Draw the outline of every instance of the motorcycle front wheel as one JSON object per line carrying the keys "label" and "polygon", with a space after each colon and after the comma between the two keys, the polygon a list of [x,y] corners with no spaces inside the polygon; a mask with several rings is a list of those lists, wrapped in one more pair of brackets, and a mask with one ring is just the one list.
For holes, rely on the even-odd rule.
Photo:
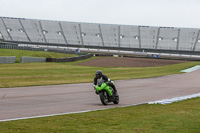
{"label": "motorcycle front wheel", "polygon": [[106,91],[102,91],[101,93],[100,91],[99,97],[100,95],[100,99],[103,105],[107,105],[108,103],[108,95]]}

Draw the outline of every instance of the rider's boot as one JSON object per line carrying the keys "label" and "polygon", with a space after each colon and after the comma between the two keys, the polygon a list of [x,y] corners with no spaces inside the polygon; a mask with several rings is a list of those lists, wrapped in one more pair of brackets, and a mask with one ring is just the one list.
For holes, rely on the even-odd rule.
{"label": "rider's boot", "polygon": [[114,96],[118,96],[118,95],[115,85],[112,86],[112,87],[114,91]]}

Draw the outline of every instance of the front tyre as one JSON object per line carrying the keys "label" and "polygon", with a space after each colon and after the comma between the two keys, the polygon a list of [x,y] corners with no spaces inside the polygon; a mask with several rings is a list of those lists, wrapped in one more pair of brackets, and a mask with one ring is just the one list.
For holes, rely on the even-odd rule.
{"label": "front tyre", "polygon": [[100,95],[100,99],[103,105],[107,105],[108,103],[108,95],[106,91],[102,91],[101,93],[100,91],[99,97]]}

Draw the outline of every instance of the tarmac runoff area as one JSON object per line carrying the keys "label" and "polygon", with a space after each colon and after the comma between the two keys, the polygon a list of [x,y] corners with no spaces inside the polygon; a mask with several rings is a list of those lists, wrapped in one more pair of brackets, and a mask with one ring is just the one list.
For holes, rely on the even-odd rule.
{"label": "tarmac runoff area", "polygon": [[[123,80],[115,81],[120,97],[120,102],[118,105],[110,104],[106,106],[102,105],[100,101],[99,96],[95,94],[91,83],[75,84],[62,85],[42,86],[27,87],[9,88],[0,88],[0,122],[33,118],[47,117],[51,116],[68,114],[89,112],[92,111],[110,109],[108,108],[123,107],[144,104],[155,104],[159,103],[163,104],[170,103],[169,101],[177,101],[195,97],[200,97],[200,84],[199,80],[200,76],[200,72],[199,68],[195,67],[190,69],[187,73],[166,76],[154,78],[139,79]],[[158,101],[165,101],[162,103]]]}

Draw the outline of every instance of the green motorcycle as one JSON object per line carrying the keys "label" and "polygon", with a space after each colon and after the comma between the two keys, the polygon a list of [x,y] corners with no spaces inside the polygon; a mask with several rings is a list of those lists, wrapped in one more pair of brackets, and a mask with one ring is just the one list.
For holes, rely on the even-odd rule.
{"label": "green motorcycle", "polygon": [[[100,97],[100,99],[103,105],[107,105],[109,102],[113,102],[114,104],[118,104],[119,102],[119,96],[118,94],[114,95],[114,93],[113,95],[114,91],[112,87],[107,85],[109,83],[102,83],[101,85],[97,85],[93,88],[97,91],[96,92]],[[112,80],[111,82],[114,84],[114,83]]]}

